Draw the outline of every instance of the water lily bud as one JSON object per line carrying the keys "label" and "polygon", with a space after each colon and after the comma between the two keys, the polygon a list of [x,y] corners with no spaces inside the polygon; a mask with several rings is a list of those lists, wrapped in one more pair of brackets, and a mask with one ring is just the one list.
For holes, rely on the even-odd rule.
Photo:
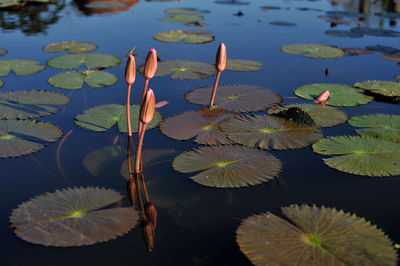
{"label": "water lily bud", "polygon": [[223,71],[225,69],[226,65],[226,56],[227,56],[226,52],[226,48],[224,43],[221,43],[219,47],[217,52],[216,63],[216,69],[219,71]]}
{"label": "water lily bud", "polygon": [[153,48],[151,48],[148,54],[146,59],[143,73],[145,78],[148,79],[149,79],[153,78],[156,72],[157,68],[157,53],[155,49]]}
{"label": "water lily bud", "polygon": [[145,220],[142,224],[141,228],[145,243],[148,250],[150,253],[154,249],[155,243],[155,233],[153,224],[150,222]]}
{"label": "water lily bud", "polygon": [[136,72],[136,67],[134,55],[130,54],[127,61],[125,69],[125,81],[130,85],[131,85],[135,82]]}
{"label": "water lily bud", "polygon": [[132,206],[134,206],[136,204],[137,194],[136,184],[134,179],[133,178],[129,178],[127,184],[127,188],[128,198],[130,201]]}
{"label": "water lily bud", "polygon": [[148,89],[145,96],[144,100],[141,106],[140,113],[140,121],[145,124],[146,124],[150,123],[153,117],[155,109],[155,98],[154,93],[152,89]]}
{"label": "water lily bud", "polygon": [[150,223],[151,222],[153,225],[154,229],[156,228],[157,218],[157,212],[156,208],[154,204],[150,202],[147,202],[145,205],[144,209],[145,213],[146,216]]}
{"label": "water lily bud", "polygon": [[325,105],[327,102],[330,95],[330,94],[329,90],[327,90],[323,92],[316,98],[317,99],[313,102],[316,103],[321,103],[319,104]]}

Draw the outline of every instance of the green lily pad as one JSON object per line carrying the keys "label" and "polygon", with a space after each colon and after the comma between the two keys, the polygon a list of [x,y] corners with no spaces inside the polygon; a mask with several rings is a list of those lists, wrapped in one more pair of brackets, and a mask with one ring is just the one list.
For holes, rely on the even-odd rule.
{"label": "green lily pad", "polygon": [[176,22],[189,23],[198,22],[204,20],[204,18],[205,17],[196,15],[178,14],[168,14],[163,17],[157,18],[162,21]]}
{"label": "green lily pad", "polygon": [[62,131],[57,127],[50,123],[31,120],[0,120],[0,158],[16,157],[33,153],[45,147],[44,142],[54,142],[62,135]]}
{"label": "green lily pad", "polygon": [[0,56],[2,56],[6,54],[7,54],[8,51],[6,49],[2,48],[0,48]]}
{"label": "green lily pad", "polygon": [[[207,78],[214,75],[217,73],[213,64],[208,63],[199,61],[181,60],[168,60],[159,62],[155,76],[159,77],[164,76],[171,74],[171,79],[186,80],[190,80]],[[138,68],[139,73],[143,73],[144,66],[143,65]]]}
{"label": "green lily pad", "polygon": [[339,155],[334,157],[324,159],[324,162],[332,168],[348,173],[360,175],[381,177],[384,176],[393,176],[400,175],[400,144],[382,139],[353,136],[341,136],[337,137],[332,137],[321,139],[313,145],[314,152],[327,155]]}
{"label": "green lily pad", "polygon": [[368,103],[372,101],[373,97],[362,94],[362,90],[345,85],[341,84],[321,83],[316,83],[314,84],[310,84],[300,87],[295,90],[295,94],[303,98],[311,100],[317,98],[320,94],[326,90],[329,90],[330,94],[327,104],[335,106],[354,106]]}
{"label": "green lily pad", "polygon": [[136,225],[139,219],[139,215],[135,209],[131,207],[127,207],[103,208],[120,201],[124,198],[120,193],[113,190],[94,187],[88,187],[86,188],[70,188],[41,195],[21,204],[18,208],[13,210],[10,217],[11,227],[15,228],[14,232],[19,237],[28,242],[45,246],[66,247],[90,245],[114,239],[119,236],[124,235]]}
{"label": "green lily pad", "polygon": [[28,75],[36,73],[42,71],[45,67],[44,65],[40,65],[40,62],[34,60],[16,59],[7,59],[5,60],[0,60],[0,76],[6,76],[12,71],[17,75]]}
{"label": "green lily pad", "polygon": [[257,71],[261,69],[263,65],[262,63],[256,61],[239,59],[227,59],[226,66],[226,70],[235,71],[249,72],[250,71]]}
{"label": "green lily pad", "polygon": [[275,114],[284,110],[286,110],[292,107],[296,107],[300,108],[309,115],[315,122],[318,127],[330,127],[344,123],[348,118],[346,113],[339,109],[329,106],[324,106],[320,104],[310,104],[292,103],[294,104],[289,104],[281,106],[274,106],[270,109],[268,111],[269,114]]}
{"label": "green lily pad", "polygon": [[272,148],[273,149],[292,149],[304,147],[314,142],[323,136],[322,132],[318,128],[299,123],[274,116],[264,115],[257,115],[255,116],[240,116],[227,119],[221,122],[220,125],[221,130],[226,133],[229,139],[237,143],[252,147],[258,147],[264,149]]}
{"label": "green lily pad", "polygon": [[[83,111],[82,114],[75,115],[75,124],[82,127],[86,129],[100,132],[105,131],[109,129],[117,123],[119,128],[120,132],[127,133],[126,105],[116,104],[107,104],[90,108]],[[131,122],[132,132],[137,132],[139,112],[140,110],[139,105],[131,105],[130,109],[131,117]],[[146,129],[150,129],[156,127],[162,119],[161,114],[156,110],[153,117],[152,121],[147,125]]]}
{"label": "green lily pad", "polygon": [[[194,44],[207,43],[212,41],[216,38],[213,36],[201,36],[198,34],[187,33],[186,31],[178,30],[172,30],[170,31],[157,33],[154,36],[155,39],[160,41],[169,42],[175,43],[184,40],[185,43],[192,43]],[[208,32],[205,34],[209,34],[213,32]]]}
{"label": "green lily pad", "polygon": [[371,81],[357,82],[354,86],[371,92],[385,96],[392,97],[399,97],[400,95],[400,82],[392,81],[381,81],[373,80],[375,81]]}
{"label": "green lily pad", "polygon": [[61,41],[63,42],[53,43],[48,45],[43,48],[43,50],[47,52],[54,53],[61,52],[67,50],[69,54],[82,53],[86,53],[94,50],[97,49],[97,45],[93,44],[89,42],[71,41]]}
{"label": "green lily pad", "polygon": [[0,79],[0,89],[4,84]]}
{"label": "green lily pad", "polygon": [[207,107],[205,107],[200,109],[186,112],[167,118],[160,123],[161,132],[171,138],[179,140],[187,140],[196,136],[195,142],[202,144],[216,145],[217,144],[229,144],[231,142],[223,132],[219,129],[219,123],[225,119],[236,115],[236,113],[219,108],[212,108],[211,110]]}
{"label": "green lily pad", "polygon": [[20,1],[18,0],[4,0],[0,1],[0,8],[4,8],[9,7],[20,5]]}
{"label": "green lily pad", "polygon": [[121,60],[117,57],[112,55],[107,54],[95,53],[81,53],[79,54],[67,54],[54,57],[47,61],[47,64],[51,67],[59,69],[70,69],[79,68],[83,63],[88,69],[105,68],[112,67],[120,64]]}
{"label": "green lily pad", "polygon": [[69,89],[77,89],[82,88],[83,84],[85,83],[91,87],[100,88],[106,86],[110,86],[117,82],[118,78],[113,74],[104,71],[94,70],[75,70],[73,71],[69,71],[56,74],[49,78],[48,81],[52,86],[60,88]]}
{"label": "green lily pad", "polygon": [[367,137],[374,137],[381,138],[387,140],[396,142],[400,142],[400,116],[396,115],[382,114],[366,114],[352,117],[348,122],[351,125],[357,127],[367,127],[363,129],[357,129],[356,131],[359,135]]}
{"label": "green lily pad", "polygon": [[283,219],[269,212],[258,215],[254,215],[243,220],[236,232],[237,243],[242,251],[254,265],[393,265],[397,265],[397,254],[392,242],[382,231],[368,221],[355,215],[331,208],[302,205],[292,205],[281,209],[287,219]]}
{"label": "green lily pad", "polygon": [[305,54],[305,57],[314,58],[337,58],[342,57],[346,54],[345,53],[342,49],[328,45],[322,44],[289,44],[291,45],[286,45],[282,47],[281,46],[281,51],[285,53],[292,54]]}
{"label": "green lily pad", "polygon": [[201,10],[194,8],[171,8],[169,9],[163,10],[167,13],[172,14],[177,14],[192,15],[205,14],[210,12],[207,10]]}
{"label": "green lily pad", "polygon": [[16,90],[12,91],[8,91],[0,92],[0,119],[13,119],[17,118],[20,119],[35,118],[50,115],[56,112],[59,109],[54,105],[64,105],[71,101],[69,97],[63,94],[55,92],[40,90]]}
{"label": "green lily pad", "polygon": [[183,173],[190,173],[200,171],[200,173],[189,178],[198,183],[206,186],[222,188],[231,188],[246,187],[252,185],[256,185],[270,180],[277,176],[281,169],[281,162],[276,158],[267,152],[242,146],[229,145],[219,146],[203,147],[182,153],[173,160],[173,168],[177,171]]}
{"label": "green lily pad", "polygon": [[[269,89],[249,85],[231,84],[224,84],[218,86],[215,98],[214,104],[221,108],[235,112],[247,112],[264,110],[276,104],[280,103],[282,99],[280,95]],[[197,88],[189,91],[185,95],[185,99],[190,102],[196,104],[205,105],[209,104],[209,102],[213,87],[211,86]]]}

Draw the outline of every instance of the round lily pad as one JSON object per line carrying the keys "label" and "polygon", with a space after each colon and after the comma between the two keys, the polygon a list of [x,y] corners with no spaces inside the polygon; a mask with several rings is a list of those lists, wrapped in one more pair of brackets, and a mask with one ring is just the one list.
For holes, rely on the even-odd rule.
{"label": "round lily pad", "polygon": [[322,44],[289,44],[291,45],[286,45],[282,47],[281,46],[281,51],[285,53],[292,54],[305,54],[305,57],[314,58],[336,58],[343,57],[345,54],[343,50],[339,48],[328,45]]}
{"label": "round lily pad", "polygon": [[[194,44],[207,43],[212,41],[216,38],[213,36],[202,36],[198,34],[188,33],[184,31],[180,30],[172,30],[170,31],[157,33],[154,36],[155,39],[160,41],[169,42],[175,43],[184,40],[185,43],[192,43]],[[205,34],[209,34],[208,32]]]}
{"label": "round lily pad", "polygon": [[161,132],[171,138],[179,140],[186,140],[196,136],[195,142],[202,144],[216,145],[217,144],[227,144],[231,142],[223,132],[219,128],[219,122],[229,117],[233,117],[236,113],[219,108],[211,108],[205,107],[200,109],[186,112],[167,118],[160,123]]}
{"label": "round lily pad", "polygon": [[118,65],[122,61],[118,57],[111,55],[107,54],[95,53],[81,53],[79,54],[67,54],[54,57],[47,61],[47,64],[51,67],[59,69],[70,69],[79,68],[83,63],[88,69],[102,68],[106,68]]}
{"label": "round lily pad", "polygon": [[323,91],[329,90],[330,94],[327,104],[335,106],[354,106],[368,103],[372,101],[373,97],[362,94],[362,90],[346,85],[341,84],[321,83],[317,83],[313,84],[310,84],[300,87],[295,90],[295,94],[303,98],[312,100],[318,97]]}
{"label": "round lily pad", "polygon": [[49,78],[48,81],[52,86],[60,88],[69,89],[78,89],[82,87],[85,82],[89,87],[100,88],[106,86],[110,86],[117,82],[117,77],[113,74],[104,71],[94,70],[75,70],[73,71],[69,71],[56,74]]}
{"label": "round lily pad", "polygon": [[34,60],[16,59],[7,59],[5,60],[0,60],[0,76],[6,76],[12,71],[17,75],[28,75],[36,73],[42,71],[45,67],[44,65],[40,65],[40,62]]}
{"label": "round lily pad", "polygon": [[242,251],[254,265],[377,265],[397,265],[397,254],[392,242],[382,231],[368,221],[355,215],[331,208],[302,205],[292,205],[281,209],[287,219],[283,219],[269,212],[258,215],[254,215],[243,220],[236,232],[237,243]]}
{"label": "round lily pad", "polygon": [[400,116],[396,115],[382,114],[366,114],[352,117],[348,122],[351,125],[357,127],[367,127],[363,129],[357,129],[356,131],[359,135],[369,137],[374,137],[381,138],[387,140],[396,142],[400,142]]}
{"label": "round lily pad", "polygon": [[342,38],[348,37],[353,38],[359,38],[363,37],[363,34],[356,32],[349,31],[345,30],[328,30],[324,32],[326,33],[325,34],[330,36]]}
{"label": "round lily pad", "polygon": [[[171,79],[186,80],[190,80],[207,78],[216,74],[216,71],[214,65],[209,63],[199,61],[181,60],[168,60],[159,62],[155,76],[165,76],[171,74]],[[143,65],[138,68],[139,73],[143,73]]]}
{"label": "round lily pad", "polygon": [[384,176],[393,176],[400,175],[400,144],[382,139],[356,136],[340,136],[338,137],[332,137],[321,139],[313,145],[313,149],[316,153],[328,155],[338,155],[333,157],[324,159],[324,162],[332,168],[348,173],[360,175],[381,177]]}
{"label": "round lily pad", "polygon": [[399,97],[400,95],[400,82],[392,81],[381,81],[373,80],[375,81],[371,81],[357,82],[354,86],[361,89],[369,91],[373,93],[379,94],[384,96],[393,97]]}
{"label": "round lily pad", "polygon": [[45,147],[45,142],[54,142],[62,135],[62,131],[57,127],[50,123],[40,122],[32,120],[0,120],[0,158],[16,157],[33,153]]}
{"label": "round lily pad", "polygon": [[204,16],[185,14],[168,14],[163,17],[158,18],[159,20],[164,21],[174,22],[191,23],[198,22],[204,20]]}
{"label": "round lily pad", "polygon": [[257,71],[261,69],[263,65],[262,63],[255,61],[251,60],[235,59],[227,59],[226,66],[226,70],[235,71],[240,71],[244,72],[253,71]]}
{"label": "round lily pad", "polygon": [[396,53],[400,52],[400,49],[395,48],[393,47],[381,45],[377,45],[375,46],[367,46],[366,49],[371,51],[375,51],[385,53],[385,54]]}
{"label": "round lily pad", "polygon": [[[282,99],[280,95],[269,89],[249,85],[231,84],[218,85],[214,103],[219,107],[234,112],[247,112],[264,110],[276,104],[280,103]],[[196,104],[205,105],[209,104],[210,96],[212,92],[212,86],[205,87],[202,87],[191,90],[185,94],[185,99],[190,102]]]}
{"label": "round lily pad", "polygon": [[227,119],[221,122],[220,125],[221,130],[226,133],[229,139],[237,143],[252,147],[258,147],[264,149],[272,148],[273,149],[292,149],[305,147],[322,137],[322,132],[315,127],[274,116],[264,115],[257,115],[255,116],[240,116]]}
{"label": "round lily pad", "polygon": [[350,31],[354,33],[366,35],[384,37],[400,37],[400,32],[392,30],[376,28],[352,28]]}
{"label": "round lily pad", "polygon": [[48,45],[43,48],[43,50],[47,52],[54,53],[61,52],[67,50],[69,54],[70,53],[72,54],[79,53],[86,53],[94,50],[97,49],[97,45],[93,44],[89,42],[71,41],[61,41],[63,42],[53,43]]}
{"label": "round lily pad", "polygon": [[281,162],[276,158],[270,154],[264,151],[240,146],[229,145],[219,146],[203,147],[182,153],[173,160],[173,168],[177,171],[183,173],[189,173],[203,171],[190,178],[198,183],[206,186],[222,188],[232,188],[245,187],[262,183],[272,179],[277,176],[281,169]]}
{"label": "round lily pad", "polygon": [[0,56],[2,56],[6,54],[7,54],[7,50],[3,48],[0,48]]}
{"label": "round lily pad", "polygon": [[320,104],[310,104],[292,103],[294,104],[289,104],[281,106],[277,105],[268,110],[268,114],[275,114],[281,111],[286,110],[292,107],[296,107],[300,108],[309,115],[315,122],[318,127],[330,127],[344,123],[348,118],[346,113],[339,109],[329,106],[324,106]]}
{"label": "round lily pad", "polygon": [[133,228],[139,220],[139,216],[136,210],[131,207],[126,207],[104,208],[110,205],[119,202],[123,197],[120,193],[113,190],[94,187],[88,187],[86,188],[70,188],[41,195],[21,204],[18,208],[13,210],[10,217],[11,227],[15,228],[15,232],[17,236],[28,242],[47,246],[66,247],[90,245],[114,239],[117,237],[125,234]]}
{"label": "round lily pad", "polygon": [[60,93],[42,90],[16,90],[12,91],[8,91],[0,92],[0,119],[13,119],[17,118],[21,119],[34,118],[50,115],[56,112],[59,109],[54,105],[64,105],[71,101],[69,97],[65,95]]}
{"label": "round lily pad", "polygon": [[[109,129],[117,123],[118,123],[118,127],[121,132],[127,133],[126,105],[116,104],[107,104],[90,108],[83,111],[82,114],[75,115],[75,124],[89,130],[97,131],[101,132]],[[140,108],[139,105],[131,105],[130,107],[132,132],[137,132],[138,128],[138,120]],[[156,127],[162,119],[161,114],[156,110],[153,117],[152,121],[147,125],[146,129],[150,129]]]}

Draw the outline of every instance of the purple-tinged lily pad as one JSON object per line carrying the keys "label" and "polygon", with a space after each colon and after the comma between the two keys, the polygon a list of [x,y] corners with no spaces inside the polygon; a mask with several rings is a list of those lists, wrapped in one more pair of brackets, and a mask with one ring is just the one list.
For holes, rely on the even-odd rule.
{"label": "purple-tinged lily pad", "polygon": [[385,54],[381,56],[381,58],[392,61],[395,61],[399,62],[400,60],[400,55],[396,54]]}
{"label": "purple-tinged lily pad", "polygon": [[400,32],[392,30],[376,28],[352,28],[350,31],[354,33],[360,34],[373,36],[388,37],[400,37]]}
{"label": "purple-tinged lily pad", "polygon": [[366,49],[372,51],[381,52],[385,54],[398,53],[400,52],[400,49],[395,48],[393,47],[381,45],[377,45],[373,46],[367,46]]}
{"label": "purple-tinged lily pad", "polygon": [[344,51],[348,54],[353,55],[368,54],[372,54],[372,52],[366,49],[358,48],[343,48]]}
{"label": "purple-tinged lily pad", "polygon": [[355,32],[344,30],[329,30],[325,31],[325,34],[334,37],[344,38],[346,37],[355,38],[359,38],[363,37],[363,34]]}
{"label": "purple-tinged lily pad", "polygon": [[67,52],[71,54],[80,53],[86,53],[94,50],[97,49],[97,45],[93,44],[89,42],[71,41],[61,41],[63,42],[53,43],[48,45],[43,48],[44,51],[52,53],[56,53],[64,51],[69,51]]}

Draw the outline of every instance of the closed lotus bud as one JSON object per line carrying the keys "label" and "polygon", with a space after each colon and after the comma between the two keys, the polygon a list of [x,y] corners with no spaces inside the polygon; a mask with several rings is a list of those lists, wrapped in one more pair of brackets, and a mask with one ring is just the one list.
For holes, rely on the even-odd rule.
{"label": "closed lotus bud", "polygon": [[128,58],[127,63],[125,69],[125,81],[130,85],[131,85],[135,82],[136,72],[136,68],[135,59],[133,55],[131,53]]}
{"label": "closed lotus bud", "polygon": [[127,184],[127,188],[128,198],[130,201],[132,206],[134,206],[136,204],[137,194],[136,184],[134,179],[133,178],[129,178]]}
{"label": "closed lotus bud", "polygon": [[316,103],[321,103],[319,104],[325,105],[327,102],[330,95],[330,94],[329,90],[327,90],[323,92],[316,98],[317,99],[313,102]]}
{"label": "closed lotus bud", "polygon": [[218,71],[222,71],[225,69],[226,65],[226,56],[227,58],[226,48],[224,43],[221,43],[219,47],[217,52],[216,63],[216,68]]}
{"label": "closed lotus bud", "polygon": [[150,202],[147,202],[145,205],[144,209],[145,213],[146,216],[150,223],[151,222],[153,225],[154,229],[156,228],[157,218],[157,212],[156,208],[154,204]]}
{"label": "closed lotus bud", "polygon": [[145,243],[148,250],[151,253],[154,248],[155,244],[155,233],[153,224],[150,222],[145,220],[142,225],[141,227]]}
{"label": "closed lotus bud", "polygon": [[153,78],[156,72],[157,68],[157,53],[155,49],[153,48],[151,48],[148,54],[146,59],[143,73],[145,78],[148,79],[149,79]]}
{"label": "closed lotus bud", "polygon": [[145,96],[144,100],[141,106],[140,113],[140,121],[145,124],[146,124],[150,123],[153,117],[155,109],[155,98],[154,93],[152,89],[148,89]]}

